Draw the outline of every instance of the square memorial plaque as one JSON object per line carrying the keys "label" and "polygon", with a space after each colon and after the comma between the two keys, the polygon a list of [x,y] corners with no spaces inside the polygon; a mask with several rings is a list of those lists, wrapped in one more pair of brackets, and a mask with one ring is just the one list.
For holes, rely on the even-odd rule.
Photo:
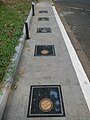
{"label": "square memorial plaque", "polygon": [[63,100],[62,96],[61,87],[60,85],[33,85],[32,87],[31,85],[30,94],[29,101],[28,112],[27,117],[64,117],[65,115]]}
{"label": "square memorial plaque", "polygon": [[34,56],[55,56],[55,52],[54,45],[36,45],[35,48]]}
{"label": "square memorial plaque", "polygon": [[37,28],[37,33],[51,33],[51,28],[49,27],[44,27],[40,28]]}

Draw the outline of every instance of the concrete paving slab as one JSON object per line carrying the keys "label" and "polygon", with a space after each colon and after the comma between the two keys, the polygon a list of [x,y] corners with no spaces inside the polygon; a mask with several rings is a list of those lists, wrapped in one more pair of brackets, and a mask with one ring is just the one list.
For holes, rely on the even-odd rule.
{"label": "concrete paving slab", "polygon": [[[46,1],[47,2],[41,2],[36,5],[36,16],[33,18],[30,30],[31,35],[31,39],[27,40],[23,51],[19,66],[17,71],[16,78],[20,79],[16,82],[16,85],[18,85],[17,89],[12,89],[12,91],[8,99],[8,100],[4,113],[2,120],[30,120],[58,120],[89,120],[90,118],[90,113],[87,106],[85,99],[82,92],[74,69],[65,44],[62,36],[58,26],[53,12],[52,7],[50,2]],[[29,98],[30,86],[33,85],[61,85],[62,92],[66,116],[64,117],[45,117],[39,118],[41,117],[35,118],[27,118],[27,114]],[[35,45],[54,45],[55,47],[56,56],[47,56],[35,57],[34,54]],[[46,10],[50,11],[44,15],[50,18],[50,20],[48,23],[44,21],[45,22],[39,22],[37,17],[41,17],[41,12],[39,15],[39,10]],[[37,27],[40,26],[47,26],[51,27],[52,31],[53,32],[48,34],[44,33],[37,33]]]}

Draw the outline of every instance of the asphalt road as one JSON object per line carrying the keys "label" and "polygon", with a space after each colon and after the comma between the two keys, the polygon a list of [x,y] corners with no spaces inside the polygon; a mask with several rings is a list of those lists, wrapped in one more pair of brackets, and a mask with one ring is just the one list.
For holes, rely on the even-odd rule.
{"label": "asphalt road", "polygon": [[[78,0],[80,1],[74,0],[59,0],[54,2],[57,10],[60,17],[63,17],[69,26],[71,31],[72,31],[79,43],[86,56],[85,59],[86,59],[87,56],[88,62],[88,63],[83,63],[86,61],[82,60],[81,60],[83,65],[84,64],[85,64],[86,69],[89,69],[85,71],[89,71],[89,73],[86,74],[89,74],[89,78],[90,78],[90,0]],[[73,40],[73,36],[71,39]],[[85,57],[81,58],[82,59],[84,59],[84,58]],[[75,44],[74,47],[76,47]],[[62,21],[63,23],[63,20]],[[69,33],[70,35],[70,32]],[[72,42],[73,44],[73,41]]]}

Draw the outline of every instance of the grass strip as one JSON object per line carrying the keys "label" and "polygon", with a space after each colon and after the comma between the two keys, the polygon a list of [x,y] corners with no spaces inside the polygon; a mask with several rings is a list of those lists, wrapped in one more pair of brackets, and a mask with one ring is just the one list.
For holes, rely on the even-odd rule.
{"label": "grass strip", "polygon": [[6,70],[11,61],[11,59],[13,55],[15,52],[15,48],[18,44],[19,43],[18,41],[20,37],[22,34],[22,33],[24,22],[30,10],[31,4],[31,0],[27,0],[27,2],[25,1],[22,2],[17,4],[11,5],[13,6],[0,5],[0,83],[2,82],[5,75]]}

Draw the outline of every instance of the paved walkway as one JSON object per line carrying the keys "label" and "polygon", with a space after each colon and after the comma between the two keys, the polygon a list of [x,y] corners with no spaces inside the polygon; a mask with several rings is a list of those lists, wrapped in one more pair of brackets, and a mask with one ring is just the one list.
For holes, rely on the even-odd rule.
{"label": "paved walkway", "polygon": [[[2,120],[28,120],[28,119],[32,120],[36,119],[37,120],[90,120],[90,114],[85,100],[82,92],[74,69],[68,52],[64,41],[55,18],[52,8],[51,3],[47,1],[48,2],[41,2],[36,5],[36,8],[35,15],[33,18],[30,31],[31,35],[31,39],[27,40],[22,54],[20,62],[15,79],[17,82],[18,87],[14,90],[13,89],[9,97]],[[32,85],[61,85],[63,99],[65,112],[65,117],[47,117],[27,118],[27,115],[29,98],[30,86]],[[54,45],[55,49],[56,56],[34,56],[35,45]],[[37,28],[39,28],[40,27],[50,27],[52,32],[50,33],[37,33]],[[38,21],[39,16],[40,17],[49,17],[49,21]],[[49,12],[47,13],[40,13],[38,12],[42,10],[46,10]],[[43,51],[45,55],[47,51]]]}

